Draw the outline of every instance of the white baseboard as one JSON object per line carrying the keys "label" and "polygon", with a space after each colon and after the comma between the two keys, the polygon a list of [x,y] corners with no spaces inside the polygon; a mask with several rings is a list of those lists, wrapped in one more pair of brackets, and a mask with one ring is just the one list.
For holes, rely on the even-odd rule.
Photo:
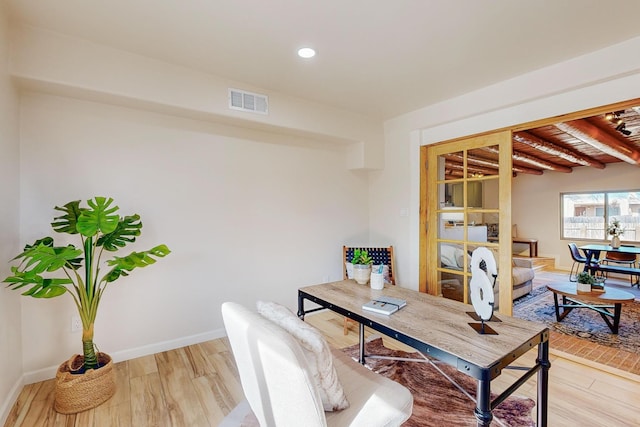
{"label": "white baseboard", "polygon": [[119,351],[109,354],[113,359],[114,362],[118,362],[157,353],[204,342],[220,338],[226,336],[226,332],[223,328],[202,333],[184,337],[173,340],[156,343],[137,348]]}
{"label": "white baseboard", "polygon": [[[140,347],[113,352],[108,352],[114,362],[119,362],[131,359],[191,345],[219,338],[226,336],[226,332],[223,327],[215,330],[171,340],[156,343]],[[24,373],[22,380],[22,384],[29,384],[54,378],[59,365],[57,365],[37,370]]]}
{"label": "white baseboard", "polygon": [[0,425],[4,425],[13,406],[17,400],[18,396],[24,386],[24,376],[18,379],[13,386],[10,391],[8,395],[0,408]]}

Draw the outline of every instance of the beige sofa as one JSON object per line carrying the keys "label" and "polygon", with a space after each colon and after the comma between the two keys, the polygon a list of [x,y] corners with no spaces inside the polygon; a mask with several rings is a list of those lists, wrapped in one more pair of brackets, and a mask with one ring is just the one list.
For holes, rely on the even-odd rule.
{"label": "beige sofa", "polygon": [[521,297],[531,292],[535,275],[535,271],[533,267],[533,260],[530,258],[513,258],[512,274],[513,278],[513,292],[512,296],[513,300]]}
{"label": "beige sofa", "polygon": [[[514,300],[523,296],[531,292],[535,275],[533,264],[533,260],[528,258],[512,258],[512,278],[513,284],[512,299]],[[464,263],[463,254],[461,249],[454,245],[442,245],[440,257],[441,261],[441,267],[451,270],[462,271]],[[453,299],[462,300],[462,284],[460,280],[463,276],[453,273],[441,272],[441,287],[443,296]],[[494,289],[495,308],[498,308],[499,294],[499,284],[496,282]]]}

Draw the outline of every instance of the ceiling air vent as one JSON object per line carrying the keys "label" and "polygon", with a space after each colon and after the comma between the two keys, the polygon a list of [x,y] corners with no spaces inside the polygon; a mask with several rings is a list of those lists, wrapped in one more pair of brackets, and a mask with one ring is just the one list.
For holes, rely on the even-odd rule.
{"label": "ceiling air vent", "polygon": [[268,96],[239,90],[229,88],[229,108],[231,109],[264,114],[268,114]]}

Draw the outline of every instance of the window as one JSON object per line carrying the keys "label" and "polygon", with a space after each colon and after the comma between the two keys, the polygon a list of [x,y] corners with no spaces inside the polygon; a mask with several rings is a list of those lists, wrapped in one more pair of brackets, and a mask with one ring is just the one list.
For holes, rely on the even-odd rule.
{"label": "window", "polygon": [[640,190],[638,191],[623,191],[576,193],[561,193],[561,205],[562,225],[561,234],[563,239],[578,240],[609,240],[606,230],[608,225],[614,218],[619,220],[624,230],[621,241],[640,242]]}

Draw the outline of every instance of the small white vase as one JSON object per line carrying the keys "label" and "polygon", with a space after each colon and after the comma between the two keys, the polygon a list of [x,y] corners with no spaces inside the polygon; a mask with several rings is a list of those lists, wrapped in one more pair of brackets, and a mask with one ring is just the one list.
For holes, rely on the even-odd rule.
{"label": "small white vase", "polygon": [[354,277],[353,268],[353,264],[350,262],[345,262],[345,265],[348,279],[353,279]]}
{"label": "small white vase", "polygon": [[370,276],[370,285],[371,289],[378,290],[384,289],[384,277],[382,273],[376,273],[372,272]]}
{"label": "small white vase", "polygon": [[371,273],[371,265],[353,264],[353,270],[354,278],[357,283],[363,285],[368,283],[370,279]]}
{"label": "small white vase", "polygon": [[615,249],[619,248],[621,244],[620,239],[618,236],[614,236],[611,241],[611,247]]}

